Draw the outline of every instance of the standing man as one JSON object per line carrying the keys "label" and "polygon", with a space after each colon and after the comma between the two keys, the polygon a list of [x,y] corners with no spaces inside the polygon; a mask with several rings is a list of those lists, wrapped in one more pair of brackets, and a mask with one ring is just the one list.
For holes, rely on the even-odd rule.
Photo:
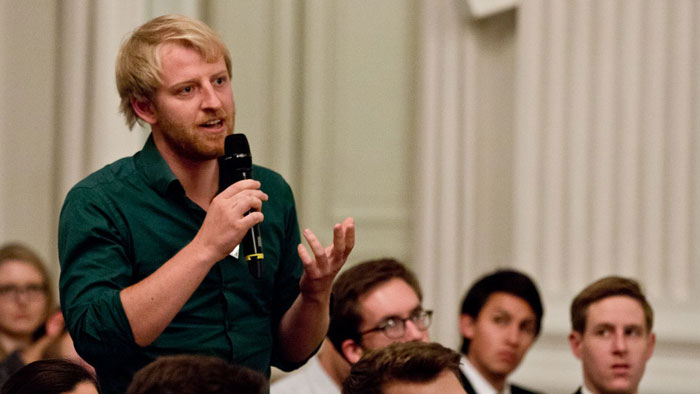
{"label": "standing man", "polygon": [[572,331],[568,338],[574,355],[581,360],[583,369],[583,386],[578,389],[577,394],[636,394],[645,369],[646,363],[652,355],[655,343],[655,335],[652,331],[653,321],[653,311],[638,283],[633,280],[615,276],[599,279],[581,291],[574,299],[571,306],[571,315]]}
{"label": "standing man", "polygon": [[[303,231],[314,257],[301,245],[292,191],[276,172],[255,165],[252,179],[237,182],[219,193],[219,166],[216,158],[224,153],[224,138],[234,131],[235,109],[231,86],[231,62],[229,52],[216,34],[205,23],[180,16],[167,15],[153,19],[135,30],[121,45],[116,66],[116,81],[121,100],[120,108],[130,128],[137,122],[148,124],[152,131],[142,151],[98,170],[72,188],[66,197],[59,222],[60,289],[62,310],[78,351],[95,368],[105,393],[123,393],[135,371],[162,355],[189,353],[212,355],[268,373],[271,364],[289,371],[304,362],[322,342],[329,320],[329,302],[332,282],[354,245],[354,224],[350,218],[334,227],[333,244],[324,248],[310,230]],[[264,247],[263,277],[255,280],[248,272],[246,263],[234,251],[252,225],[260,224]]]}
{"label": "standing man", "polygon": [[271,394],[293,394],[298,393],[325,394],[340,393],[343,381],[349,376],[351,365],[355,363],[369,350],[382,348],[394,342],[428,342],[428,330],[433,312],[422,309],[422,293],[415,275],[395,259],[381,259],[360,263],[346,270],[338,277],[333,286],[334,302],[333,312],[327,338],[317,356],[311,359],[306,366],[272,385]]}
{"label": "standing man", "polygon": [[539,293],[533,281],[525,274],[512,270],[499,270],[481,278],[473,284],[463,300],[460,321],[460,331],[463,337],[461,370],[463,385],[468,394],[494,394],[499,393],[522,394],[532,394],[533,392],[509,383],[506,379],[518,366],[540,332],[543,309]]}

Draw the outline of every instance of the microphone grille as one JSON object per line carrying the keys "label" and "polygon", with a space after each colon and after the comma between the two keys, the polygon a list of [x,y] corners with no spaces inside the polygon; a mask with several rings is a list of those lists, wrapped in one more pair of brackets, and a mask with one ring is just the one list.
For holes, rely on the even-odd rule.
{"label": "microphone grille", "polygon": [[234,156],[245,155],[250,156],[250,149],[247,138],[244,134],[238,133],[233,134],[229,135],[225,138],[225,156]]}

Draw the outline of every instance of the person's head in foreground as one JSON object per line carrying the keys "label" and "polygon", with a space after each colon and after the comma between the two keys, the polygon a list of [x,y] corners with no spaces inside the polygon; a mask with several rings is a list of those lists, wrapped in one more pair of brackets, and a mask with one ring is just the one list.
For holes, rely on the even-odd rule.
{"label": "person's head in foreground", "polygon": [[65,359],[47,359],[33,362],[23,367],[10,377],[2,388],[1,394],[97,394],[99,390],[97,381],[92,372],[80,365]]}
{"label": "person's head in foreground", "polygon": [[459,354],[436,343],[412,342],[394,343],[384,348],[371,351],[367,353],[356,363],[352,367],[350,375],[343,383],[342,394],[417,394],[438,393],[442,394],[465,393],[459,379]]}
{"label": "person's head in foreground", "polygon": [[415,275],[402,264],[393,259],[380,259],[360,263],[342,272],[333,284],[334,308],[327,336],[333,344],[336,350],[351,364],[357,362],[366,351],[381,348],[395,342],[429,341],[427,328],[430,324],[432,311],[425,311],[422,306],[422,293]]}
{"label": "person's head in foreground", "polygon": [[595,394],[636,394],[643,375],[646,363],[652,355],[656,336],[652,333],[653,319],[653,311],[638,283],[633,280],[621,277],[611,276],[599,280],[589,285],[576,296],[571,305],[571,315],[572,331],[568,338],[574,355],[581,360],[583,369],[583,380],[586,389]]}
{"label": "person's head in foreground", "polygon": [[463,337],[461,352],[468,358],[469,362],[490,385],[499,390],[503,389],[507,377],[516,369],[539,334],[543,315],[543,308],[540,296],[535,284],[526,274],[513,270],[497,270],[478,279],[467,292],[462,303],[460,319],[460,332]]}
{"label": "person's head in foreground", "polygon": [[127,394],[264,394],[267,389],[267,380],[261,373],[239,365],[231,364],[222,359],[213,356],[191,355],[177,355],[160,357],[137,372],[127,390]]}

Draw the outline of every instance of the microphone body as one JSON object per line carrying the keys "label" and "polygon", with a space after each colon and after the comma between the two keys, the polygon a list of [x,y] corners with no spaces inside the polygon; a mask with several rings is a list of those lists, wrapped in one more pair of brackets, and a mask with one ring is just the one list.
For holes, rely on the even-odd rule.
{"label": "microphone body", "polygon": [[[252,159],[248,142],[244,134],[237,133],[229,135],[225,138],[225,155],[218,158],[219,166],[219,193],[235,182],[246,179],[252,179]],[[259,224],[255,224],[245,235],[241,243],[242,253],[248,263],[249,272],[257,279],[262,278],[262,265],[264,257],[262,243],[262,239],[260,231]]]}

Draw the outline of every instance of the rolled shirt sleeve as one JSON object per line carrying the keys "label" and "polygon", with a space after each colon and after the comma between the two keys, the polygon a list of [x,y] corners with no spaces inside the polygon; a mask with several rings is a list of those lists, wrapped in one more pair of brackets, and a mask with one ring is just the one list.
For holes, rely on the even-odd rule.
{"label": "rolled shirt sleeve", "polygon": [[74,188],[67,197],[60,216],[59,235],[59,256],[61,263],[61,273],[59,282],[61,303],[66,322],[79,352],[88,362],[94,363],[96,358],[119,349],[122,354],[134,346],[134,339],[119,294],[122,289],[133,284],[133,271],[126,254],[126,245],[124,224],[107,212],[111,205],[94,189],[84,188]]}

